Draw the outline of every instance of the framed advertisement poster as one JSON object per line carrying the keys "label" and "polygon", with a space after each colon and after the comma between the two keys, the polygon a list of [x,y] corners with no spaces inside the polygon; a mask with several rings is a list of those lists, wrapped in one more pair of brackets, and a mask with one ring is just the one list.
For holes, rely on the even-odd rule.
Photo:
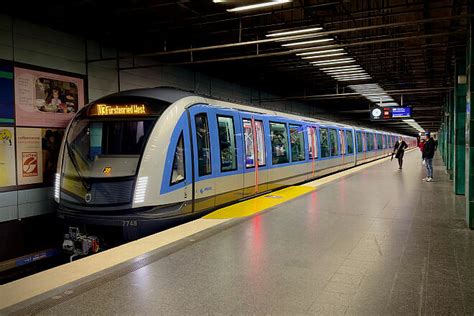
{"label": "framed advertisement poster", "polygon": [[44,186],[52,186],[54,183],[54,177],[56,170],[61,141],[65,131],[61,129],[39,128],[17,128],[17,167],[18,185],[27,185],[38,184]]}
{"label": "framed advertisement poster", "polygon": [[17,146],[17,169],[18,185],[38,184],[43,182],[43,161],[42,163],[41,129],[33,128],[17,128],[16,132]]}
{"label": "framed advertisement poster", "polygon": [[53,128],[64,128],[72,118],[78,110],[84,106],[84,82],[82,78],[63,75],[17,67],[14,68],[15,76],[14,84],[15,96],[16,126],[33,126],[38,127],[47,126]]}
{"label": "framed advertisement poster", "polygon": [[13,67],[6,63],[0,62],[0,123],[14,123],[14,110],[13,87]]}
{"label": "framed advertisement poster", "polygon": [[16,186],[15,161],[15,142],[14,127],[0,127],[0,187]]}

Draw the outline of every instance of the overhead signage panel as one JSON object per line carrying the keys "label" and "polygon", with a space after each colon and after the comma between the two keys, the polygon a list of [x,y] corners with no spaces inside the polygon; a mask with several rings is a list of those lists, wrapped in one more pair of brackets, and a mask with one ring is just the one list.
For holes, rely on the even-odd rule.
{"label": "overhead signage panel", "polygon": [[370,111],[371,120],[375,121],[394,120],[407,119],[412,117],[412,111],[411,107],[373,107]]}

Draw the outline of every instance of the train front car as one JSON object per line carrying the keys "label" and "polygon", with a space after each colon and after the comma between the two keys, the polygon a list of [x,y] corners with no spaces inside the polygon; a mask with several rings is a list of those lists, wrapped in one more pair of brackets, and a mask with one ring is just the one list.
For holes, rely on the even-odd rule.
{"label": "train front car", "polygon": [[[88,105],[77,114],[68,128],[62,146],[56,179],[55,199],[58,204],[58,213],[67,226],[79,228],[81,233],[105,235],[131,240],[156,230],[162,216],[186,212],[183,199],[170,197],[165,201],[159,200],[159,187],[171,137],[180,117],[185,117],[173,103],[183,97],[183,93],[165,89],[131,91],[110,96]],[[178,182],[183,176],[185,170],[176,170],[174,176]],[[77,234],[75,229],[71,234],[77,240]]]}

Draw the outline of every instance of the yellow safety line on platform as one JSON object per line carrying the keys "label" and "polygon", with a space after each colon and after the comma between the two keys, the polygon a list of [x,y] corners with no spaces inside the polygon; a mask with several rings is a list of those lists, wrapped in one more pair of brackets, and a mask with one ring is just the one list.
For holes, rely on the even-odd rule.
{"label": "yellow safety line on platform", "polygon": [[265,195],[248,200],[225,207],[209,214],[204,217],[206,219],[218,219],[235,218],[246,217],[262,211],[290,200],[314,190],[315,188],[299,186],[292,186]]}

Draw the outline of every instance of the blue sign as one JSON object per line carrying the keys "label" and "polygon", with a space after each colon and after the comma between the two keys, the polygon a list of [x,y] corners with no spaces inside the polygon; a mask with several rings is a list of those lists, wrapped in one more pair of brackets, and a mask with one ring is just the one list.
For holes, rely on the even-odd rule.
{"label": "blue sign", "polygon": [[0,64],[0,123],[14,123],[14,115],[13,92],[13,69],[10,65]]}
{"label": "blue sign", "polygon": [[411,111],[411,107],[393,107],[392,110],[392,118],[396,119],[397,118],[411,118],[412,114]]}

